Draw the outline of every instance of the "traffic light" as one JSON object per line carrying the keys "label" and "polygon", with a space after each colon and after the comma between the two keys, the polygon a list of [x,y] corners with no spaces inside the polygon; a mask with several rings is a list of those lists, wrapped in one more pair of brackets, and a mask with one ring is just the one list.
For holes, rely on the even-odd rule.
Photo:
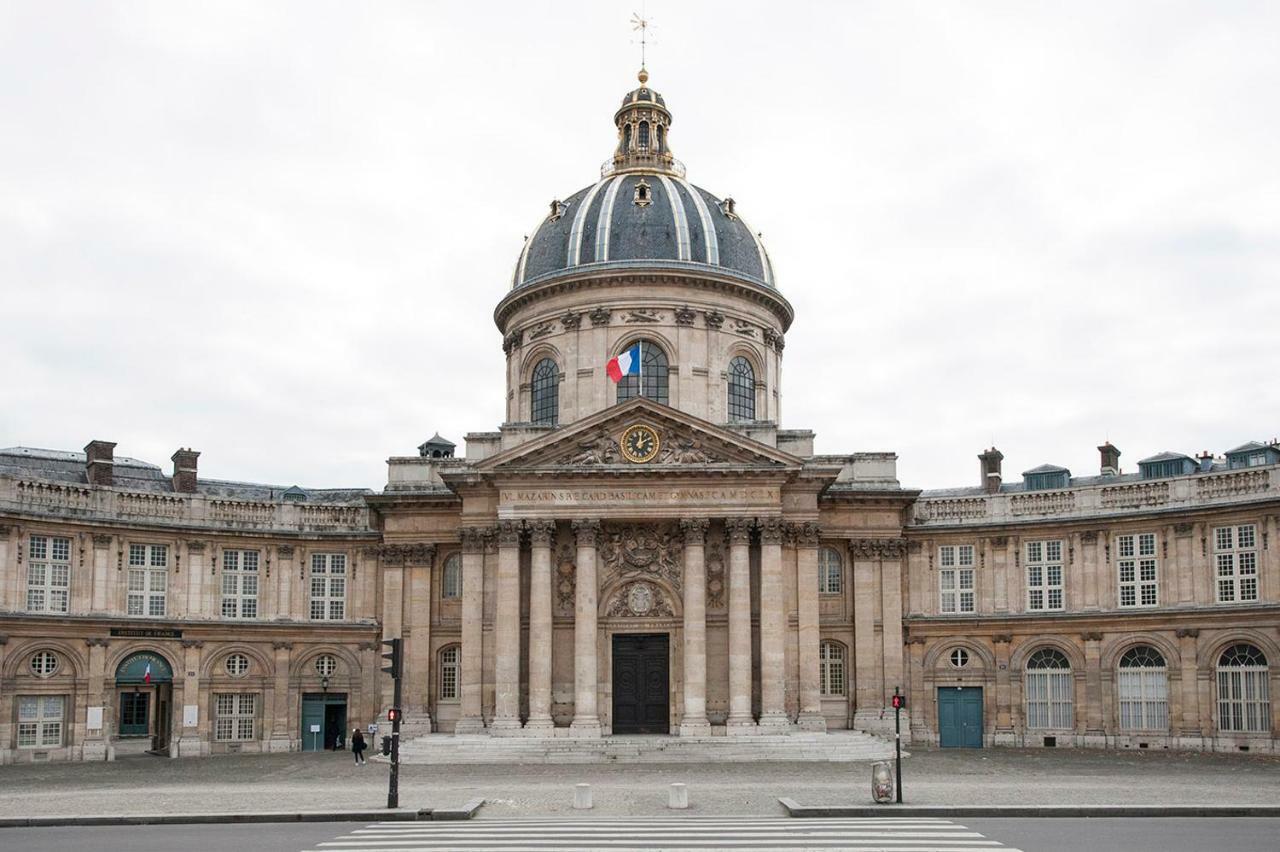
{"label": "traffic light", "polygon": [[387,713],[388,721],[394,723],[400,719],[400,709],[393,707],[394,708],[389,708]]}
{"label": "traffic light", "polygon": [[901,709],[905,708],[905,696],[898,694],[894,694],[891,699],[891,706],[895,709]]}
{"label": "traffic light", "polygon": [[383,736],[381,739],[381,753],[385,756],[390,756],[391,752],[391,736]]}
{"label": "traffic light", "polygon": [[401,639],[395,638],[382,641],[385,651],[381,657],[388,662],[382,668],[383,672],[398,680],[402,674],[402,648]]}

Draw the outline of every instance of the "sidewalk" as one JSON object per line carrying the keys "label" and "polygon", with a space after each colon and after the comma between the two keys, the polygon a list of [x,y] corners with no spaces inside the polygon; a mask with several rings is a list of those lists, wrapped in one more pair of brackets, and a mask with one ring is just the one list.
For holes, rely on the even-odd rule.
{"label": "sidewalk", "polygon": [[[356,768],[347,753],[236,756],[180,760],[145,757],[106,763],[0,766],[0,817],[106,814],[227,813],[367,809],[386,804],[387,766],[378,762]],[[755,763],[704,765],[456,766],[405,765],[401,770],[400,801],[404,808],[457,808],[480,796],[487,800],[477,819],[571,814],[574,783],[592,783],[595,807],[587,816],[665,814],[669,783],[687,783],[693,814],[783,815],[780,796],[808,805],[869,805],[869,770],[867,764]],[[907,804],[945,806],[1280,804],[1280,756],[1084,750],[931,750],[916,746],[904,763],[904,791]]]}

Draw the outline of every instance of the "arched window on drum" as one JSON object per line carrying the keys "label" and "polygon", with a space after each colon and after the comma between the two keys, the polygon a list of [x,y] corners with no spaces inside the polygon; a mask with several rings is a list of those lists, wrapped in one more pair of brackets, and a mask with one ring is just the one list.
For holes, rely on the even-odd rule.
{"label": "arched window on drum", "polygon": [[755,377],[753,368],[749,360],[741,355],[732,359],[729,364],[727,385],[728,401],[728,419],[732,422],[752,421],[756,419]]}
{"label": "arched window on drum", "polygon": [[534,424],[555,426],[558,422],[558,404],[559,370],[554,360],[550,358],[543,358],[535,366],[531,375],[531,420]]}
{"label": "arched window on drum", "polygon": [[[639,341],[641,356],[641,375],[626,375],[618,382],[616,402],[620,403],[637,396],[642,396],[665,405],[669,403],[669,362],[663,349],[657,344],[648,340]],[[636,345],[633,341],[623,350],[631,348]]]}

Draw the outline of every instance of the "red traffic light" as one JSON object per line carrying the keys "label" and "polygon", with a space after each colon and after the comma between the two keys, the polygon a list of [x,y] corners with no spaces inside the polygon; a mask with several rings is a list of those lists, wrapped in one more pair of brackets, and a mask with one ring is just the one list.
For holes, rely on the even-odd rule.
{"label": "red traffic light", "polygon": [[390,722],[394,722],[398,720],[400,716],[400,710],[397,708],[390,708],[387,713],[388,721]]}
{"label": "red traffic light", "polygon": [[899,695],[893,695],[891,698],[891,706],[895,709],[900,709],[905,707],[905,696]]}

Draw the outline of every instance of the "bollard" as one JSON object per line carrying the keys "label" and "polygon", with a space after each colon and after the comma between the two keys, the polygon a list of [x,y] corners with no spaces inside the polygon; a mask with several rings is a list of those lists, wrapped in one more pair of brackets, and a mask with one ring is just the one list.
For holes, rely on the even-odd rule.
{"label": "bollard", "polygon": [[580,783],[575,785],[573,809],[592,809],[593,805],[592,800],[592,794],[590,785],[586,783]]}
{"label": "bollard", "polygon": [[686,809],[689,807],[687,786],[683,783],[672,783],[670,787],[668,809]]}
{"label": "bollard", "polygon": [[871,769],[872,792],[874,803],[891,803],[894,799],[894,777],[891,764],[886,761],[880,761],[872,764]]}

